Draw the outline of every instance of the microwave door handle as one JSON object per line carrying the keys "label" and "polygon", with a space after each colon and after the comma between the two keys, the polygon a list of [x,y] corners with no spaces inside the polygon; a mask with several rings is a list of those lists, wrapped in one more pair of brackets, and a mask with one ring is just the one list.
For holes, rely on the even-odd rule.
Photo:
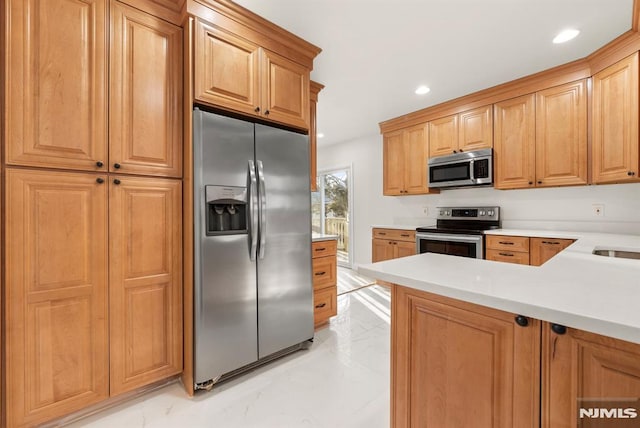
{"label": "microwave door handle", "polygon": [[474,169],[475,160],[471,159],[469,163],[470,173],[470,180],[475,182]]}

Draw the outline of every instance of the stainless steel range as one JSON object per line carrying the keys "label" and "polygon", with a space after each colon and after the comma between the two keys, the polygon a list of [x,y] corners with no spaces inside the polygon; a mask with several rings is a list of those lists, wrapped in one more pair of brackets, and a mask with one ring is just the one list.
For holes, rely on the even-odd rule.
{"label": "stainless steel range", "polygon": [[484,231],[500,228],[500,207],[439,207],[436,226],[416,228],[416,241],[417,253],[435,253],[474,258],[484,258]]}

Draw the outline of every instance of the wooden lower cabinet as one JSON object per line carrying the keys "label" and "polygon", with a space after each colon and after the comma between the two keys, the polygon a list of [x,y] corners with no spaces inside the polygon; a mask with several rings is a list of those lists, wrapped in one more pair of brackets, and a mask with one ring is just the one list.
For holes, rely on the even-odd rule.
{"label": "wooden lower cabinet", "polygon": [[[391,397],[391,424],[394,428],[409,427],[485,428],[506,427],[556,428],[638,426],[618,420],[579,419],[579,407],[638,408],[640,393],[640,345],[509,313],[400,286],[394,285],[392,290]],[[582,398],[600,401],[594,405]]]}
{"label": "wooden lower cabinet", "polygon": [[[542,428],[604,427],[626,427],[637,426],[637,421],[623,420],[579,419],[579,398],[599,399],[600,404],[594,404],[593,407],[634,407],[638,409],[637,399],[640,395],[640,345],[574,329],[566,328],[565,334],[558,334],[551,329],[551,324],[544,322],[542,328]],[[624,398],[633,400],[629,406],[619,401]],[[582,408],[592,407],[587,402],[582,402]],[[607,403],[611,398],[615,401]]]}
{"label": "wooden lower cabinet", "polygon": [[540,322],[530,319],[528,327],[519,327],[512,314],[462,302],[399,286],[392,286],[392,327],[391,360],[392,367],[391,424],[394,428],[409,427],[433,428],[504,427],[539,427],[539,366]]}
{"label": "wooden lower cabinet", "polygon": [[573,243],[575,241],[571,239],[538,238],[531,238],[530,243],[530,264],[533,266],[540,266]]}
{"label": "wooden lower cabinet", "polygon": [[415,230],[390,229],[374,228],[372,232],[372,263],[414,255],[416,255]]}
{"label": "wooden lower cabinet", "polygon": [[318,327],[327,323],[331,317],[337,315],[337,240],[327,240],[325,241],[317,241],[312,243],[312,268],[314,297],[313,301],[314,307],[314,326]]}
{"label": "wooden lower cabinet", "polygon": [[181,181],[143,178],[121,177],[118,185],[111,183],[109,187],[110,193],[110,240],[109,264],[110,268],[109,300],[110,304],[110,395],[114,396],[180,373],[182,369],[182,212]]}
{"label": "wooden lower cabinet", "polygon": [[143,386],[179,373],[182,369],[182,213],[181,181],[156,178],[110,177],[105,174],[59,172],[7,168],[6,173],[6,314],[6,427],[36,426],[92,406],[112,396]]}
{"label": "wooden lower cabinet", "polygon": [[8,427],[33,426],[84,408],[108,398],[109,393],[109,349],[107,253],[107,191],[106,176],[78,173],[18,170],[7,168],[6,173],[6,299],[6,422]]}
{"label": "wooden lower cabinet", "polygon": [[517,236],[486,235],[486,251],[485,258],[489,260],[536,266],[540,266],[576,241],[572,239],[542,238]]}

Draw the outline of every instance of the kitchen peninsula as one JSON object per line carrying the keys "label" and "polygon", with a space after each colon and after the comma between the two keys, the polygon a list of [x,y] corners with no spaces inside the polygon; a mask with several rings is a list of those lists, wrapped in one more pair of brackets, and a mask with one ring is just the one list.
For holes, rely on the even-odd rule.
{"label": "kitchen peninsula", "polygon": [[577,239],[572,245],[539,267],[427,253],[359,267],[361,273],[392,283],[392,427],[406,426],[577,427],[579,398],[640,397],[640,274],[640,260],[606,257],[594,254],[598,250],[640,251],[640,236],[569,232],[557,233],[501,229],[489,233],[513,236],[539,236]]}

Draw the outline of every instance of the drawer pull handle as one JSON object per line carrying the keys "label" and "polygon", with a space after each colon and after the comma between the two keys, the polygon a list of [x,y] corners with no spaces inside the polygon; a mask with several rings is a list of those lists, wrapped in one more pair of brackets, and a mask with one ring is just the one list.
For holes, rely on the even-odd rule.
{"label": "drawer pull handle", "polygon": [[316,304],[315,308],[318,309],[322,308],[326,306],[326,303],[322,303],[317,305]]}
{"label": "drawer pull handle", "polygon": [[402,237],[410,237],[410,234],[401,234]]}
{"label": "drawer pull handle", "polygon": [[386,236],[386,233],[384,232],[379,232],[378,234],[382,236]]}
{"label": "drawer pull handle", "polygon": [[316,248],[315,251],[324,251],[327,249],[324,247],[320,248]]}
{"label": "drawer pull handle", "polygon": [[504,256],[511,257],[515,256],[513,255],[515,254],[505,253],[500,252],[499,255]]}
{"label": "drawer pull handle", "polygon": [[561,244],[559,242],[549,241],[542,241],[543,244],[557,245]]}
{"label": "drawer pull handle", "polygon": [[506,245],[514,245],[514,242],[503,241],[499,241],[499,244]]}
{"label": "drawer pull handle", "polygon": [[320,276],[325,275],[326,271],[321,271],[323,272],[317,272],[316,271],[315,276]]}

